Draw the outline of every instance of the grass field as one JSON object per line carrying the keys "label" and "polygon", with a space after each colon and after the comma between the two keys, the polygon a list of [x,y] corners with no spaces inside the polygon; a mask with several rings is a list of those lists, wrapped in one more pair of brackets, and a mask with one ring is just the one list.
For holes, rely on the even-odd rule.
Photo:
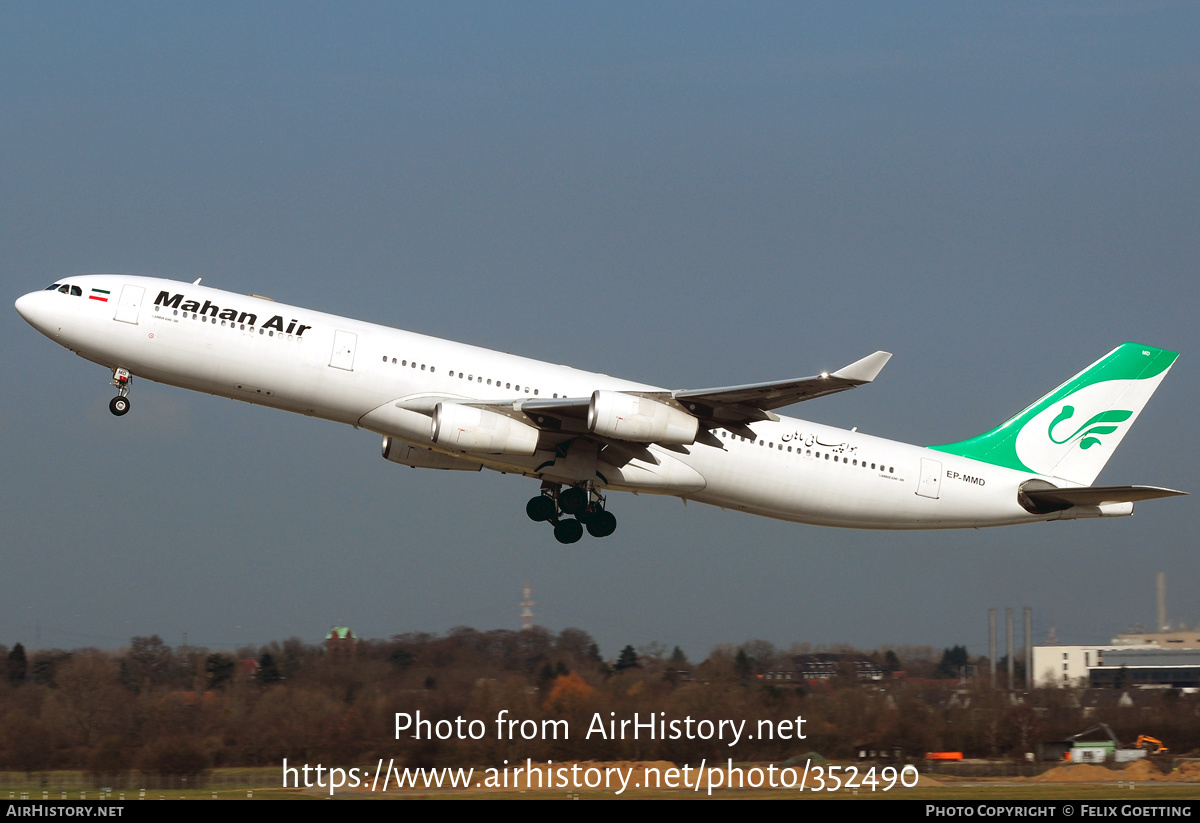
{"label": "grass field", "polygon": [[[386,792],[338,790],[334,799],[436,799],[440,800],[487,799],[559,800],[564,799],[612,800],[617,799],[751,799],[892,800],[1001,802],[1006,801],[1073,801],[1096,802],[1200,799],[1200,783],[1180,783],[1145,781],[1086,783],[1040,783],[1028,780],[938,777],[936,786],[896,787],[889,791],[849,790],[815,792],[792,789],[717,789],[709,796],[704,789],[633,789],[618,794],[611,790],[587,789],[582,790],[550,789],[518,791],[509,789],[390,789]],[[279,768],[215,770],[207,777],[210,788],[147,789],[129,788],[103,793],[90,787],[84,772],[54,772],[30,776],[17,773],[0,773],[0,797],[7,799],[92,801],[109,800],[314,800],[331,799],[327,790],[281,788]]]}

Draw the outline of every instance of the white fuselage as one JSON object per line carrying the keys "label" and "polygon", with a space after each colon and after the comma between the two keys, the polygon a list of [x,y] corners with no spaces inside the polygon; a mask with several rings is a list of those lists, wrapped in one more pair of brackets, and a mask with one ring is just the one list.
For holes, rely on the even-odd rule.
{"label": "white fuselage", "polygon": [[498,402],[589,396],[595,390],[658,392],[660,388],[174,280],[91,274],[58,281],[81,288],[82,296],[38,291],[18,300],[18,311],[45,335],[91,361],[153,381],[354,425],[492,469],[566,483],[599,477],[602,486],[614,490],[659,493],[784,520],[831,526],[888,529],[960,528],[1129,513],[1125,510],[1073,508],[1067,513],[1033,515],[1018,504],[1018,486],[1035,475],[789,417],[752,423],[753,440],[716,428],[713,441],[684,446],[647,446],[656,461],[633,458],[606,463],[602,453],[583,468],[549,446],[530,457],[459,452],[432,442],[429,416],[419,412],[421,398]]}

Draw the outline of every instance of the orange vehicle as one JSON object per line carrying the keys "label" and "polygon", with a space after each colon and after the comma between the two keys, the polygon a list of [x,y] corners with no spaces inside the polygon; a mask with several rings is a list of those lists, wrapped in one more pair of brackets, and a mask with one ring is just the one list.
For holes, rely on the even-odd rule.
{"label": "orange vehicle", "polygon": [[1167,754],[1169,750],[1159,739],[1146,735],[1139,735],[1133,748],[1146,749],[1149,755]]}

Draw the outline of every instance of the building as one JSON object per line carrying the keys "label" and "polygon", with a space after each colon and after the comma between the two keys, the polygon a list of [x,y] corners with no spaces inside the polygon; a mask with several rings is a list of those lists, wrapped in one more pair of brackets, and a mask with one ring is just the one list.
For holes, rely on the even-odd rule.
{"label": "building", "polygon": [[1200,649],[1200,631],[1192,630],[1184,631],[1147,632],[1133,632],[1119,634],[1113,643],[1120,645],[1128,644],[1137,646],[1146,645],[1162,648],[1179,649]]}
{"label": "building", "polygon": [[1185,649],[1140,648],[1134,649],[1125,648],[1099,653],[1095,664],[1089,670],[1089,685],[1094,688],[1157,688],[1200,689],[1200,649],[1189,650]]}
{"label": "building", "polygon": [[1124,643],[1120,644],[1081,646],[1042,646],[1033,648],[1034,687],[1106,688],[1200,688],[1200,649],[1164,648],[1158,645]]}
{"label": "building", "polygon": [[884,671],[881,665],[864,655],[854,654],[813,653],[815,654],[794,655],[778,667],[764,673],[761,678],[768,681],[785,681],[798,682],[831,680],[840,676],[863,681],[878,681],[884,679]]}
{"label": "building", "polygon": [[332,659],[353,659],[355,655],[357,639],[350,628],[342,626],[335,626],[330,629],[325,638],[326,651]]}

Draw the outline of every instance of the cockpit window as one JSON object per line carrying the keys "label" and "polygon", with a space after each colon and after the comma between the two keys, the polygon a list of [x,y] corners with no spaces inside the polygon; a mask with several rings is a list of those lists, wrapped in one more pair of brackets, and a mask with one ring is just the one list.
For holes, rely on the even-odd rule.
{"label": "cockpit window", "polygon": [[45,289],[47,291],[55,291],[72,296],[83,296],[82,288],[74,285],[54,283]]}

